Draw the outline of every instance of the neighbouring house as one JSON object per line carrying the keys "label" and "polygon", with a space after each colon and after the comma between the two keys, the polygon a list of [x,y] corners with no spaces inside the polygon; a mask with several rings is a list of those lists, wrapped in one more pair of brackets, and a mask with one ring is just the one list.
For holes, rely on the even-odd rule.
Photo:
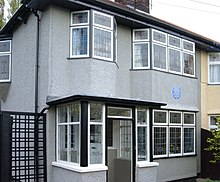
{"label": "neighbouring house", "polygon": [[[56,182],[66,181],[77,182],[106,182],[143,182],[184,180],[193,180],[201,170],[200,144],[201,116],[202,91],[201,84],[201,67],[206,63],[209,54],[210,71],[212,70],[213,56],[220,51],[220,44],[177,26],[156,18],[148,14],[148,1],[71,0],[23,0],[20,8],[3,28],[0,33],[0,108],[2,112],[46,113],[46,154],[47,161],[46,166],[47,176],[43,181]],[[24,158],[22,162],[16,163],[16,159],[11,165],[20,170],[11,174],[14,179],[20,180],[25,176],[31,175],[33,180],[37,174],[29,172],[25,166],[38,164],[37,160],[33,163],[29,163]],[[18,148],[12,155],[19,156],[19,144]],[[25,145],[30,140],[24,140],[23,145],[28,149],[29,145]],[[34,159],[39,159],[37,153],[33,151]],[[218,114],[217,110],[213,110],[210,114]],[[29,129],[23,124],[25,131]],[[23,122],[27,117],[22,117]]]}

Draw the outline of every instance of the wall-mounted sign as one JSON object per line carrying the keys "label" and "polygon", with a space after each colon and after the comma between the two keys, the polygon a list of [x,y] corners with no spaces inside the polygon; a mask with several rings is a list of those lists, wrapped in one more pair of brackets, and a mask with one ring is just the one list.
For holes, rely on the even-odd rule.
{"label": "wall-mounted sign", "polygon": [[172,88],[172,92],[171,90],[173,98],[177,100],[180,99],[181,95],[181,91],[182,92],[180,87],[176,86],[173,86]]}

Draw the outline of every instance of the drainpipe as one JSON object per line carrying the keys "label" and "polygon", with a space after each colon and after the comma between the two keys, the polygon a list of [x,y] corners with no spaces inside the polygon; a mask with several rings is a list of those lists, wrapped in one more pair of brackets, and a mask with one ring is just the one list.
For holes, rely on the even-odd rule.
{"label": "drainpipe", "polygon": [[38,102],[39,98],[38,94],[39,86],[38,79],[39,81],[39,31],[40,17],[38,13],[37,14],[37,10],[32,10],[33,14],[36,16],[37,20],[37,25],[36,40],[36,55],[35,70],[35,113],[38,113]]}

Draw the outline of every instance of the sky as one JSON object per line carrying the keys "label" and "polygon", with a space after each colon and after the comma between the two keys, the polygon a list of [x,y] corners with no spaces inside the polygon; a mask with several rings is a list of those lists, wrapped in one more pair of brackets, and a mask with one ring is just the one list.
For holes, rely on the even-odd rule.
{"label": "sky", "polygon": [[150,14],[156,17],[166,21],[170,22],[194,32],[204,36],[220,43],[220,0],[151,0],[151,5]]}

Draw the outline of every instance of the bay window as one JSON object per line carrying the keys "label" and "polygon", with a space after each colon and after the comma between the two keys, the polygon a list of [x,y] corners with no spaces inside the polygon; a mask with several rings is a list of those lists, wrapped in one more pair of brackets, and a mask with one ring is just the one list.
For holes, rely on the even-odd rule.
{"label": "bay window", "polygon": [[220,84],[220,54],[218,53],[209,53],[209,70],[208,68],[209,72],[209,83],[212,84]]}
{"label": "bay window", "polygon": [[9,82],[11,79],[11,41],[9,40],[5,41],[0,41],[0,82]]}
{"label": "bay window", "polygon": [[[114,31],[113,20],[113,16],[108,15],[100,12],[94,11],[90,10],[92,11],[82,11],[72,12],[71,15],[70,39],[70,57],[72,58],[87,57],[92,57],[105,60],[112,61],[113,61],[113,37]],[[90,22],[90,16],[91,12],[93,18]],[[94,43],[90,44],[90,39]],[[91,51],[91,56],[90,54]]]}
{"label": "bay window", "polygon": [[[193,77],[195,76],[195,45],[193,42],[185,40],[173,35],[169,34],[153,29],[134,29],[133,32],[133,69],[147,69],[151,68],[150,63],[152,64],[152,68],[157,70]],[[151,32],[151,36],[149,36],[149,32]],[[149,59],[152,58],[152,61]],[[148,51],[151,50],[151,52]]]}
{"label": "bay window", "polygon": [[191,112],[172,111],[162,110],[154,110],[153,113],[153,153],[154,158],[167,157],[180,156],[187,155],[191,155],[195,154],[195,113]]}

